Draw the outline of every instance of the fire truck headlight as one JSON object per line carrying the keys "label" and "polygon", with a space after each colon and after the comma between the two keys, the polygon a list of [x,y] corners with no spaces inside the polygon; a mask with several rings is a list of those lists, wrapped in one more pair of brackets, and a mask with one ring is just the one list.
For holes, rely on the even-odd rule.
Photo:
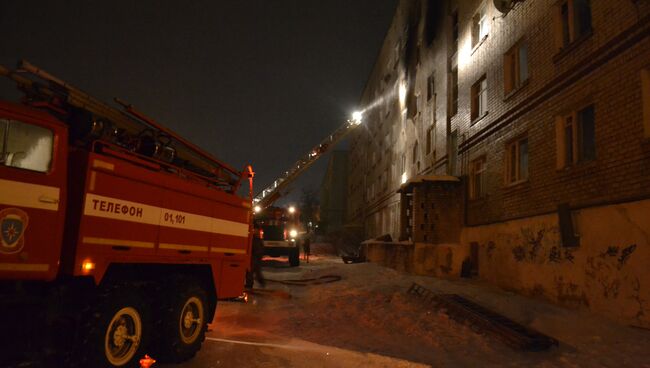
{"label": "fire truck headlight", "polygon": [[296,238],[298,234],[297,230],[293,229],[291,229],[289,234],[291,238],[295,239]]}

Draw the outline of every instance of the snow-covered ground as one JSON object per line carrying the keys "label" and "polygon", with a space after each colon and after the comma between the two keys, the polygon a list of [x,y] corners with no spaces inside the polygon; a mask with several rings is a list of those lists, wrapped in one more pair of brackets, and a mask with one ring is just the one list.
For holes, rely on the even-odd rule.
{"label": "snow-covered ground", "polygon": [[[343,278],[338,282],[308,286],[296,286],[270,281],[264,290],[254,290],[248,303],[221,303],[204,348],[193,361],[180,365],[184,367],[225,367],[229,366],[272,367],[417,367],[425,366],[446,367],[500,367],[504,366],[565,367],[650,367],[650,331],[620,325],[585,311],[569,310],[500,290],[476,281],[448,281],[405,274],[370,263],[344,264],[336,257],[320,254],[318,244],[311,247],[314,253],[309,264],[302,263],[299,268],[288,268],[280,261],[267,258],[264,273],[271,280],[314,278],[326,275],[338,275]],[[429,309],[405,292],[414,281],[434,291],[460,294],[510,318],[559,340],[560,346],[545,352],[519,352],[505,345],[493,336],[479,334],[470,327],[451,320],[444,312]]]}

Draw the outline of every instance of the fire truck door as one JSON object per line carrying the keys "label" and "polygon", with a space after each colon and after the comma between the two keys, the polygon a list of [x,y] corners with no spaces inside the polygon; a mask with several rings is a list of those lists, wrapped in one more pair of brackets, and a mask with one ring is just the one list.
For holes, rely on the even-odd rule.
{"label": "fire truck door", "polygon": [[61,240],[63,231],[67,144],[67,132],[63,125],[32,119],[28,116],[10,117],[0,108],[0,274],[2,278],[51,280],[56,276],[61,248]]}

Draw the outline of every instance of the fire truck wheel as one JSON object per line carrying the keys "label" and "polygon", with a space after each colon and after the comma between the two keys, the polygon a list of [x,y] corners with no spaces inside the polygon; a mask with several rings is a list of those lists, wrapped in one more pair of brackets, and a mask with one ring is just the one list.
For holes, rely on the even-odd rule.
{"label": "fire truck wheel", "polygon": [[208,310],[207,295],[204,289],[195,284],[189,284],[179,283],[179,287],[175,288],[171,294],[169,303],[163,312],[161,344],[159,348],[162,360],[177,363],[185,361],[193,357],[200,348],[204,340],[208,322],[207,318]]}
{"label": "fire truck wheel", "polygon": [[85,360],[89,366],[116,367],[138,367],[138,361],[146,352],[146,348],[151,327],[149,323],[149,313],[143,300],[134,292],[127,290],[126,287],[116,288],[100,297],[92,314],[86,321],[87,341],[82,348],[85,355]]}
{"label": "fire truck wheel", "polygon": [[289,260],[290,264],[292,267],[296,267],[300,265],[300,255],[299,248],[296,247],[296,248],[290,250],[289,256]]}

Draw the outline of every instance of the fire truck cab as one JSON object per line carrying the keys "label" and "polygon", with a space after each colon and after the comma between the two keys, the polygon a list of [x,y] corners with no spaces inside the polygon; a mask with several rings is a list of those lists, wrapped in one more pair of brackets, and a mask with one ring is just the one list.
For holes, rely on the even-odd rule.
{"label": "fire truck cab", "polygon": [[293,267],[299,266],[300,262],[299,251],[299,245],[300,225],[293,214],[288,209],[272,206],[261,211],[255,215],[255,225],[263,242],[264,255],[268,255],[274,257],[283,256],[287,256],[290,264]]}
{"label": "fire truck cab", "polygon": [[[233,170],[169,131],[160,133],[156,124],[133,111],[131,115],[114,110],[27,64],[25,69],[49,83],[39,86],[19,75],[0,68],[1,75],[13,77],[27,96],[23,105],[0,100],[0,316],[4,328],[13,332],[0,337],[3,352],[20,352],[31,344],[43,343],[43,351],[68,352],[57,357],[57,366],[67,366],[74,361],[86,366],[133,367],[146,352],[161,361],[178,362],[189,359],[200,349],[208,323],[212,321],[218,300],[242,295],[246,270],[250,263],[252,225],[252,169]],[[248,197],[237,195],[238,189],[244,179],[250,183]],[[41,323],[24,323],[35,319]]]}

